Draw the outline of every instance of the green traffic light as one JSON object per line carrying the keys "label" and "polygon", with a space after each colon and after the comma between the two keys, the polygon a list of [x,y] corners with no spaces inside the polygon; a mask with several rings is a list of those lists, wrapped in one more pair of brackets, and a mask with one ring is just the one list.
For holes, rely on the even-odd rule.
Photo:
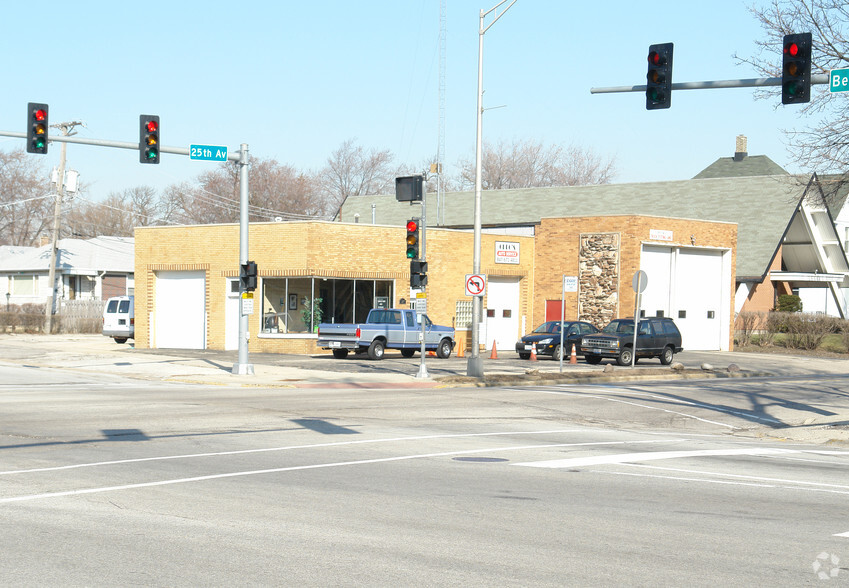
{"label": "green traffic light", "polygon": [[406,257],[410,259],[412,259],[416,257],[416,249],[411,247],[407,249],[406,253]]}
{"label": "green traffic light", "polygon": [[148,149],[146,155],[148,160],[155,160],[157,157],[157,151],[154,149]]}

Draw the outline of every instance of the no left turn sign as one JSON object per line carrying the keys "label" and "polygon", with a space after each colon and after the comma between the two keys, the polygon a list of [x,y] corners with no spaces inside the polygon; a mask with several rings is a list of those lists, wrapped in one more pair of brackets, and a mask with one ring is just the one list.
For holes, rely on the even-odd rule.
{"label": "no left turn sign", "polygon": [[486,288],[486,276],[477,274],[467,274],[465,282],[465,292],[467,296],[484,296]]}

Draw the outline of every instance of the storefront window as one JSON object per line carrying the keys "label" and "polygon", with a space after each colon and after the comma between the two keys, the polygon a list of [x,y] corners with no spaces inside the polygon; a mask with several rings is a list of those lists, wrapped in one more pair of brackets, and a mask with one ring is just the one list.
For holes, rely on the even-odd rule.
{"label": "storefront window", "polygon": [[371,308],[390,306],[393,299],[393,280],[347,279],[300,277],[296,278],[263,278],[262,283],[262,333],[313,333],[320,322],[363,322]]}

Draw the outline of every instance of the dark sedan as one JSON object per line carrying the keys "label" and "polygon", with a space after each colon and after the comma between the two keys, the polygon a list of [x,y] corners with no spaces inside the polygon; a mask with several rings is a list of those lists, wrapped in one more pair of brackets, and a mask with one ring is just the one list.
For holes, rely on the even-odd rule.
{"label": "dark sedan", "polygon": [[550,356],[559,361],[563,352],[567,358],[570,354],[574,343],[576,354],[580,354],[580,342],[582,336],[597,333],[598,329],[589,323],[581,321],[566,321],[562,324],[564,328],[563,347],[561,349],[560,321],[547,321],[538,327],[531,333],[522,337],[516,344],[516,351],[521,359],[530,359],[532,349],[535,347],[537,356],[542,355]]}

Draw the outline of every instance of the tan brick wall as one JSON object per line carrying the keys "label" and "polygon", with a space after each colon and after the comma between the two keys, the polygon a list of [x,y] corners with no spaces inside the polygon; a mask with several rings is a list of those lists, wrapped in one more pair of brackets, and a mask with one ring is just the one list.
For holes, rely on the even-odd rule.
{"label": "tan brick wall", "polygon": [[766,312],[774,309],[779,295],[792,294],[792,290],[787,282],[779,282],[775,283],[770,280],[769,275],[770,271],[780,271],[782,264],[782,251],[780,247],[768,270],[767,275],[763,282],[754,285],[741,309],[741,312]]}
{"label": "tan brick wall", "polygon": [[[402,298],[409,304],[409,261],[404,256],[405,227],[377,226],[359,223],[300,222],[296,223],[254,223],[250,225],[248,258],[257,262],[261,286],[263,278],[311,276],[334,278],[395,280],[395,299],[391,304],[398,307]],[[136,229],[136,345],[140,348],[150,347],[149,335],[151,312],[155,307],[155,272],[165,270],[205,270],[207,278],[207,348],[224,349],[227,277],[239,277],[239,225],[203,225],[175,227],[141,227]],[[436,323],[452,325],[457,300],[465,300],[465,276],[473,270],[473,233],[429,227],[427,231],[427,258],[429,265],[428,314]],[[521,312],[530,314],[532,306],[528,299],[533,278],[534,240],[530,237],[509,237],[483,234],[481,241],[481,271],[494,276],[519,276],[522,280]],[[255,293],[255,314],[250,317],[250,352],[318,353],[313,335],[261,336],[262,295],[261,287]],[[495,241],[520,242],[521,257],[519,265],[495,264]]]}
{"label": "tan brick wall", "polygon": [[[560,299],[562,290],[562,275],[579,276],[578,255],[581,234],[619,233],[620,237],[620,275],[618,291],[618,316],[632,316],[635,302],[635,294],[631,286],[631,280],[639,265],[642,242],[668,246],[695,247],[729,248],[732,252],[732,268],[736,266],[737,224],[644,216],[613,215],[609,216],[542,219],[537,235],[535,290],[533,296],[533,324],[537,325],[545,320],[545,300]],[[565,293],[565,316],[566,320],[579,318],[577,293]],[[650,230],[672,231],[672,241],[653,241],[650,237]],[[733,316],[729,316],[729,327],[732,334],[730,343],[733,347]],[[735,274],[732,269],[731,301],[734,295]]]}

